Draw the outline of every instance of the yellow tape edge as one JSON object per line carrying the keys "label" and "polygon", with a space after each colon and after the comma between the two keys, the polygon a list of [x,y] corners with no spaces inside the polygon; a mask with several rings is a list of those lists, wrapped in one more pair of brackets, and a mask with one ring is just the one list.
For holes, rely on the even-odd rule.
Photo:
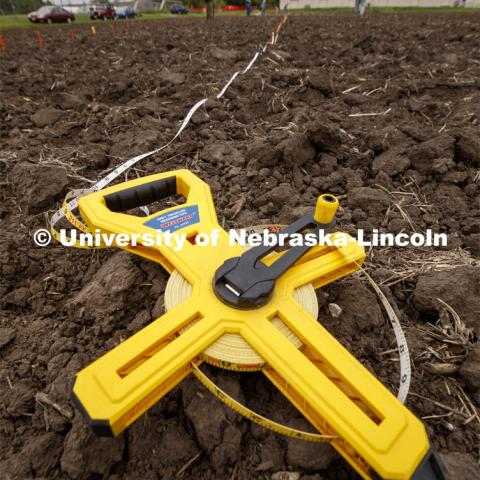
{"label": "yellow tape edge", "polygon": [[311,442],[330,443],[339,438],[338,436],[315,434],[295,429],[278,423],[260,415],[239,402],[232,397],[217,386],[208,376],[204,374],[196,364],[192,362],[191,364],[194,376],[199,380],[201,384],[223,403],[243,416],[263,427],[286,436]]}
{"label": "yellow tape edge", "polygon": [[[68,201],[66,197],[62,205],[62,210],[64,213],[65,217],[68,221],[73,226],[84,233],[92,233],[90,229],[74,215],[68,207]],[[93,246],[83,245],[77,240],[73,244],[69,245],[75,248],[88,249],[95,249],[108,248],[108,246],[103,243],[94,247]],[[59,231],[52,226],[51,225],[50,229],[52,236],[61,244],[61,235]],[[70,237],[66,236],[67,239],[70,243],[71,241]]]}

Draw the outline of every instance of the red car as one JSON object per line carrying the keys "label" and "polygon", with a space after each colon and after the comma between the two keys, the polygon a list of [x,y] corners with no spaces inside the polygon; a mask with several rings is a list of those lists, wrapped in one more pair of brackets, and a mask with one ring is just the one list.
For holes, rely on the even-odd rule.
{"label": "red car", "polygon": [[92,20],[99,19],[105,20],[108,19],[114,19],[116,15],[115,10],[112,5],[108,4],[98,5],[90,8],[90,17]]}
{"label": "red car", "polygon": [[74,15],[63,8],[56,6],[44,6],[37,10],[28,14],[28,18],[31,22],[38,23],[53,23],[70,22],[75,20]]}

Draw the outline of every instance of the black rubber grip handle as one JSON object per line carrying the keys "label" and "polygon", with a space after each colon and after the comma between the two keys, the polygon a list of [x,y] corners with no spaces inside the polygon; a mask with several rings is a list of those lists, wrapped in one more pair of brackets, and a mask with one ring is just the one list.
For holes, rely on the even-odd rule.
{"label": "black rubber grip handle", "polygon": [[154,202],[173,195],[177,194],[176,185],[176,177],[173,176],[140,185],[136,187],[129,188],[104,196],[106,205],[112,212],[124,212],[131,209],[150,204]]}

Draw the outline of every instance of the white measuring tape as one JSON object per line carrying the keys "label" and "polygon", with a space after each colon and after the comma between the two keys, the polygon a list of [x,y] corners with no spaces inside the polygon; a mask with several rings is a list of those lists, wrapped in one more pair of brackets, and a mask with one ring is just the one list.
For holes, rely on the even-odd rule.
{"label": "white measuring tape", "polygon": [[[67,202],[66,207],[71,211],[77,208],[79,199],[80,197],[99,190],[103,189],[124,172],[143,159],[152,155],[158,153],[170,145],[182,132],[188,124],[193,115],[202,105],[206,103],[208,99],[206,98],[197,102],[189,111],[175,135],[169,142],[161,147],[146,153],[139,155],[128,160],[116,168],[105,177],[95,184],[89,189],[81,189],[70,192],[66,198],[74,196],[73,200]],[[51,228],[66,215],[64,209],[60,209],[52,216],[51,223]]]}
{"label": "white measuring tape", "polygon": [[[80,198],[90,193],[98,191],[104,188],[135,164],[144,159],[158,153],[166,148],[179,137],[190,121],[195,112],[208,101],[208,98],[204,98],[196,103],[188,112],[181,125],[172,139],[164,145],[158,148],[131,158],[120,165],[91,187],[86,189],[73,190],[68,194],[62,207],[50,218],[50,227],[54,237],[58,239],[59,235],[54,226],[63,218],[66,217],[72,223],[72,215],[67,214],[77,208]],[[222,97],[238,75],[245,74],[249,71],[260,55],[266,51],[268,45],[274,45],[278,39],[278,33],[286,22],[287,16],[285,16],[277,26],[275,32],[272,32],[272,39],[270,43],[264,45],[259,51],[255,53],[252,59],[244,70],[235,72],[216,97],[218,100]],[[84,231],[89,230],[84,224],[79,221],[72,224],[78,228]]]}
{"label": "white measuring tape", "polygon": [[380,298],[388,316],[395,335],[400,363],[400,381],[397,396],[398,400],[405,403],[409,391],[411,380],[411,361],[408,346],[405,335],[400,323],[399,319],[385,295],[379,287],[362,267],[360,267],[360,271],[365,275],[370,284],[374,289],[378,296]]}

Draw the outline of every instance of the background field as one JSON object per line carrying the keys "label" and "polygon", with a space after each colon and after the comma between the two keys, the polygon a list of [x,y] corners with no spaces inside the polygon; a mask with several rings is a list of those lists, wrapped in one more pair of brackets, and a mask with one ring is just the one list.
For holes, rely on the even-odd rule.
{"label": "background field", "polygon": [[[381,8],[370,8],[368,13],[473,13],[478,13],[478,9],[474,8],[436,7],[429,8],[401,7],[385,7]],[[56,28],[60,26],[65,27],[65,24],[59,25],[34,24],[28,21],[27,15],[0,15],[0,31],[21,28]],[[353,10],[349,8],[320,8],[318,9],[300,9],[291,11],[290,15],[324,14],[339,13],[349,13]],[[134,21],[169,18],[173,18],[176,16],[166,12],[152,12],[150,13],[143,13],[141,17]],[[87,14],[77,14],[73,25],[89,23],[96,24],[100,22],[98,20],[92,21]],[[223,12],[217,11],[217,16],[245,16],[245,11],[227,12]],[[190,12],[187,16],[201,17],[205,16],[205,12]],[[273,12],[269,10],[266,15],[273,15]],[[121,22],[126,20],[118,20]]]}
{"label": "background field", "polygon": [[[0,471],[9,480],[37,478],[60,479],[271,479],[276,472],[289,471],[284,479],[345,480],[358,478],[340,456],[327,445],[306,443],[266,431],[226,408],[191,377],[185,380],[117,439],[96,438],[68,400],[75,373],[162,314],[167,274],[157,265],[124,252],[69,250],[56,243],[47,248],[34,247],[31,233],[44,226],[69,190],[90,185],[127,159],[167,143],[194,102],[218,92],[234,71],[243,69],[279,21],[276,17],[259,18],[219,17],[211,24],[195,17],[118,23],[114,34],[109,23],[97,22],[97,36],[92,36],[90,26],[75,24],[75,38],[68,37],[68,28],[43,28],[44,47],[39,49],[35,32],[23,29],[6,31],[7,52],[1,52],[0,107],[1,234],[0,415]],[[480,14],[372,14],[363,19],[337,13],[328,15],[290,16],[277,46],[235,82],[222,101],[212,100],[196,114],[178,141],[130,171],[127,178],[180,168],[190,168],[211,186],[220,223],[229,228],[269,223],[287,223],[311,210],[319,193],[330,192],[340,197],[339,226],[347,232],[378,227],[389,232],[432,230],[449,234],[448,248],[371,249],[365,266],[379,284],[404,325],[413,361],[412,386],[407,406],[424,421],[432,443],[447,464],[452,479],[475,478],[478,472],[480,420],[478,281],[479,274],[480,54]],[[375,294],[362,276],[354,275],[318,291],[319,321],[395,394],[399,375],[394,337]],[[293,427],[309,429],[308,424],[260,373],[240,374],[204,367],[220,386],[257,412]],[[331,302],[342,308],[341,318],[331,316]]]}

